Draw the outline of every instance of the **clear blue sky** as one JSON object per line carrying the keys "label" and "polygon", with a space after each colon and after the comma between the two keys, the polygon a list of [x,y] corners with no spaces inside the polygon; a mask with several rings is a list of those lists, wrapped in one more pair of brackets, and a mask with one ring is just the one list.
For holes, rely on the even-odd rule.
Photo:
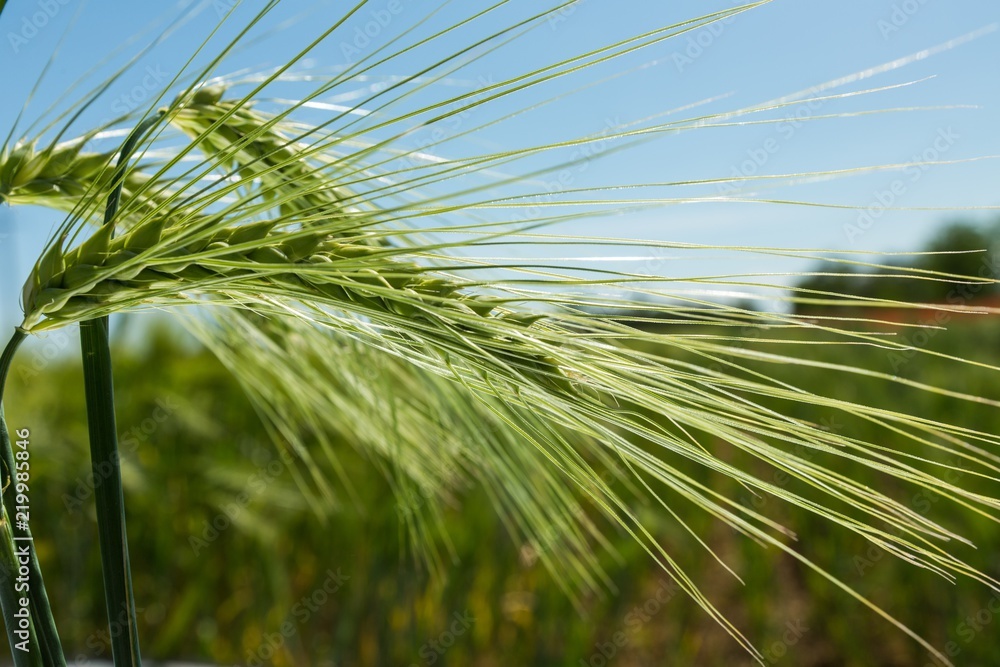
{"label": "clear blue sky", "polygon": [[[702,108],[717,112],[766,101],[913,54],[980,30],[978,38],[845,88],[838,92],[920,81],[909,87],[790,111],[810,115],[905,107],[973,106],[849,117],[792,125],[707,129],[664,138],[595,163],[577,184],[631,183],[726,176],[766,151],[760,173],[783,173],[904,162],[937,145],[941,159],[959,160],[1000,155],[1000,30],[1000,4],[993,0],[777,0],[718,26],[678,38],[497,105],[497,112],[526,106],[620,72],[627,73],[477,135],[477,145],[456,143],[447,149],[456,152],[540,142],[597,132],[609,124],[627,124],[712,97],[727,96]],[[941,222],[960,216],[986,220],[996,215],[987,212],[891,211],[867,222],[859,235],[859,211],[753,205],[698,204],[586,224],[581,233],[709,243],[901,251],[918,247]],[[168,4],[110,1],[61,4],[60,0],[10,0],[0,22],[0,66],[5,94],[0,109],[0,129],[6,135],[53,50],[66,37],[27,115],[65,97],[69,87],[112,50],[172,11]],[[496,81],[560,57],[734,4],[723,1],[584,0],[559,22],[541,26],[512,45],[461,70],[458,85],[473,85],[477,79]],[[893,202],[900,207],[987,207],[1000,205],[1000,160],[989,159],[932,168],[907,181]],[[172,74],[217,21],[218,7],[234,3],[212,0],[115,85],[80,122],[79,131],[136,102],[131,92],[147,78]],[[4,208],[0,220],[0,325],[11,326],[19,313],[15,297],[30,266],[59,215],[44,211]],[[238,55],[222,72],[244,67],[262,69],[281,62],[339,16],[347,2],[286,1],[275,18],[295,16],[313,6],[310,16]],[[392,10],[391,19],[362,54],[426,16],[438,4],[407,0],[374,0],[310,56],[315,67],[342,66],[357,29]],[[879,173],[777,190],[776,196],[862,206],[874,203],[901,175]],[[693,273],[716,273],[767,268],[751,261],[719,256],[702,260]],[[470,0],[447,3],[428,25],[440,25],[487,3]],[[515,1],[497,14],[493,26],[536,10],[537,2]],[[410,74],[425,59],[402,57],[381,70],[383,74]],[[439,56],[492,26],[485,24],[436,46]],[[132,54],[161,31],[154,29],[125,50]]]}

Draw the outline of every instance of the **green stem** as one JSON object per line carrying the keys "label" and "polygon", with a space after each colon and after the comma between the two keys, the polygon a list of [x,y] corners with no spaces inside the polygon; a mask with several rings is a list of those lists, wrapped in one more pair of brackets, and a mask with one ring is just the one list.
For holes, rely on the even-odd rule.
{"label": "green stem", "polygon": [[[95,481],[95,495],[102,566],[109,626],[123,628],[125,632],[111,632],[112,655],[115,667],[139,667],[141,663],[134,598],[127,540],[126,521],[117,434],[108,317],[81,322],[80,329],[92,469]],[[104,225],[113,225],[118,209],[129,160],[142,137],[160,120],[161,114],[157,114],[144,121],[132,131],[121,149],[114,179],[114,186],[107,200]]]}
{"label": "green stem", "polygon": [[[0,507],[0,563],[0,606],[15,667],[34,665],[29,654],[15,649],[20,639],[15,633],[18,628],[18,619],[15,614],[20,608],[17,593],[15,589],[15,576],[18,566],[8,513],[6,509],[6,502],[10,494],[5,492],[12,488],[10,478],[6,471],[0,482],[3,486],[3,503]],[[16,350],[24,336],[18,332],[4,350],[0,370],[0,396],[1,396],[8,368]],[[2,403],[0,403],[0,423],[2,423],[2,447],[9,448],[9,440],[2,410]]]}
{"label": "green stem", "polygon": [[24,640],[14,632],[19,629],[19,618],[17,613],[21,608],[15,587],[16,585],[15,576],[19,568],[11,526],[5,506],[0,505],[0,556],[0,605],[7,634],[13,661],[15,667],[40,667],[44,664],[39,651],[30,651],[30,640],[36,636],[34,625],[29,617],[27,624],[29,651],[23,651],[16,647]]}
{"label": "green stem", "polygon": [[[38,637],[39,653],[31,652],[32,658],[37,657],[44,660],[44,664],[65,667],[66,663],[36,553],[30,529],[26,526],[15,531],[10,523],[10,517],[17,515],[13,497],[13,472],[15,468],[13,452],[4,413],[2,401],[11,364],[17,350],[28,335],[18,328],[0,357],[0,461],[2,465],[4,486],[2,516],[5,535],[0,536],[5,557],[8,546],[13,549],[14,540],[33,545],[28,550],[29,587],[28,592],[32,610],[31,637]],[[23,652],[15,650],[12,632],[13,628],[7,615],[9,601],[2,600],[3,611],[15,664],[20,664],[17,659],[24,658]],[[0,587],[0,596],[14,595],[14,580],[6,576]]]}
{"label": "green stem", "polygon": [[115,666],[140,666],[139,645],[127,541],[126,526],[114,404],[114,397],[107,317],[81,323],[80,328],[92,466],[95,482],[95,495],[103,576],[109,625],[125,630],[111,633],[112,656]]}

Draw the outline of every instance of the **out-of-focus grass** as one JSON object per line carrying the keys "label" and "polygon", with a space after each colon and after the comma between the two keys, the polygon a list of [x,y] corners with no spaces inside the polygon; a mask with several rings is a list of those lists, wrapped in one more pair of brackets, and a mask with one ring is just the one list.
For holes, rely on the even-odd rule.
{"label": "out-of-focus grass", "polygon": [[[116,377],[132,556],[142,636],[150,658],[191,658],[227,664],[324,665],[729,665],[750,664],[747,655],[688,599],[661,586],[666,580],[632,538],[622,537],[604,558],[617,590],[588,601],[582,616],[536,561],[529,546],[512,543],[483,493],[472,491],[445,511],[444,524],[455,551],[446,582],[431,581],[402,540],[397,504],[383,475],[345,446],[339,448],[358,497],[345,493],[329,518],[316,518],[299,496],[290,473],[230,376],[206,353],[186,351],[161,332],[140,352],[119,352]],[[651,505],[642,513],[648,525],[711,598],[751,635],[773,665],[917,665],[926,661],[912,642],[789,557],[759,547],[699,514],[683,517],[746,582],[746,591],[656,507]],[[31,525],[70,661],[109,657],[90,483],[80,371],[75,355],[45,364],[42,347],[27,350],[12,376],[8,414],[12,429],[32,429]],[[964,580],[955,585],[903,563],[852,536],[772,498],[755,500],[728,480],[690,467],[699,479],[751,502],[766,503],[769,513],[797,531],[800,548],[965,665],[1000,665],[1000,615],[989,610],[990,592]],[[777,366],[769,370],[777,378],[864,404],[911,410],[920,415],[990,431],[1000,428],[997,410],[860,378],[844,378],[830,387],[830,375]],[[999,393],[987,372],[921,356],[901,360],[877,348],[818,348],[810,354],[996,398]],[[988,574],[1000,577],[1000,531],[995,524],[925,495],[910,501],[975,542]],[[928,347],[995,362],[1000,358],[1000,325],[986,321],[962,321],[924,343]],[[820,408],[784,405],[796,416],[896,447],[868,423],[833,419]],[[843,464],[840,470],[858,480],[875,479],[871,472]],[[792,484],[757,464],[755,471],[779,484]],[[898,498],[913,492],[896,485]],[[705,445],[725,452],[725,442]]]}

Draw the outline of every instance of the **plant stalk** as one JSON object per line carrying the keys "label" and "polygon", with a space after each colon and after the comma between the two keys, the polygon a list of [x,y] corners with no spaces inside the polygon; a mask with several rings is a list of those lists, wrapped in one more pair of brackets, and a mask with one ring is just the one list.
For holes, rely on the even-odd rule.
{"label": "plant stalk", "polygon": [[[2,467],[3,501],[2,512],[3,532],[0,538],[3,542],[3,580],[0,584],[0,603],[15,664],[41,664],[65,667],[66,663],[54,618],[33,544],[33,538],[27,525],[15,529],[9,518],[17,515],[13,498],[15,462],[2,402],[10,367],[16,352],[28,334],[17,329],[0,357],[0,463]],[[33,545],[28,550],[29,587],[28,592],[31,606],[30,637],[35,640],[38,650],[29,656],[15,649],[14,618],[7,615],[14,610],[10,605],[17,602],[13,572],[17,571],[17,562],[8,558],[14,554],[14,540]]]}
{"label": "plant stalk", "polygon": [[103,577],[109,626],[122,629],[111,633],[112,656],[115,666],[137,667],[141,664],[128,547],[115,413],[111,358],[108,337],[108,322],[106,317],[80,323],[80,327],[91,458],[95,484],[95,496]]}
{"label": "plant stalk", "polygon": [[[141,663],[134,597],[127,540],[126,522],[114,401],[113,374],[109,338],[109,322],[107,316],[80,323],[80,330],[92,469],[95,481],[95,495],[102,566],[109,626],[125,629],[120,632],[111,632],[112,655],[115,667],[140,667]],[[132,131],[123,146],[117,163],[112,192],[108,195],[104,223],[113,225],[118,209],[129,160],[140,140],[161,118],[159,113],[145,120]]]}
{"label": "plant stalk", "polygon": [[14,667],[43,667],[42,657],[39,651],[31,651],[31,642],[37,635],[31,618],[26,620],[29,646],[27,652],[17,649],[18,644],[23,641],[15,632],[19,627],[19,618],[17,614],[21,609],[16,588],[15,576],[19,566],[15,552],[15,544],[8,515],[5,506],[0,505],[0,557],[0,606],[12,656]]}

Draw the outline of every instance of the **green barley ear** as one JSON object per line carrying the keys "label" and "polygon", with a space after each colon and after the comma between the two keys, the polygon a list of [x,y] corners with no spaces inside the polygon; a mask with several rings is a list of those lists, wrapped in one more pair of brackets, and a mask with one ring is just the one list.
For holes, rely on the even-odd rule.
{"label": "green barley ear", "polygon": [[209,107],[217,105],[225,93],[225,87],[221,85],[214,85],[212,86],[204,86],[197,89],[191,97],[190,106],[203,107]]}
{"label": "green barley ear", "polygon": [[[612,492],[586,460],[621,460],[624,469],[657,480],[740,531],[804,559],[772,535],[763,516],[721,501],[670,464],[671,455],[720,471],[747,486],[805,508],[935,572],[967,572],[987,582],[992,581],[959,560],[923,545],[927,539],[955,536],[887,496],[862,489],[776,444],[849,452],[856,461],[959,501],[989,507],[997,502],[916,472],[872,446],[793,420],[776,418],[752,402],[755,395],[777,395],[788,401],[817,402],[877,420],[894,429],[896,419],[869,409],[748,379],[737,366],[733,373],[708,371],[696,364],[673,360],[692,353],[709,358],[742,353],[724,336],[716,342],[667,333],[646,332],[585,312],[588,301],[572,293],[595,282],[557,274],[547,280],[564,312],[546,313],[510,306],[526,300],[517,280],[489,279],[490,295],[475,283],[435,267],[448,247],[439,244],[424,252],[418,244],[372,247],[337,240],[352,231],[342,219],[313,221],[307,229],[281,218],[205,227],[196,215],[180,212],[181,224],[167,225],[139,217],[115,244],[100,235],[63,255],[62,269],[43,284],[37,269],[31,280],[45,287],[34,302],[26,301],[25,330],[41,331],[147,304],[159,308],[193,298],[322,327],[357,340],[449,380],[515,428],[518,436],[553,460],[572,484],[612,524],[627,528],[690,594],[751,651],[751,646],[678,570],[660,544],[649,543],[629,503]],[[873,523],[849,521],[809,497],[773,485],[719,459],[690,440],[692,430],[728,442],[824,492],[848,501]],[[723,308],[716,315],[729,325],[795,324],[779,314],[736,312]],[[955,437],[961,432],[946,424],[920,423],[911,435],[919,443],[922,433]],[[669,316],[687,307],[619,300],[617,304]],[[502,467],[498,483],[512,485],[536,464]],[[646,440],[670,454],[650,458],[631,439]],[[600,286],[628,285],[635,277],[603,275]],[[126,249],[151,236],[150,224],[160,238],[138,253]],[[898,536],[887,533],[878,526],[886,516],[904,530]],[[643,413],[667,416],[677,428],[649,423]],[[487,442],[477,438],[472,457],[485,457]],[[284,421],[273,426],[288,438],[295,430]],[[286,398],[290,410],[302,411],[301,399]],[[538,533],[550,519],[541,516],[530,530]],[[358,215],[355,224],[370,229],[369,217]],[[291,186],[279,196],[295,197],[299,188]],[[222,350],[237,343],[211,339]],[[554,435],[553,423],[574,435]],[[309,410],[337,412],[329,403]],[[558,564],[560,555],[548,553],[545,562]],[[297,363],[304,368],[313,362],[305,356]],[[455,249],[475,246],[463,241]]]}
{"label": "green barley ear", "polygon": [[63,273],[66,266],[63,251],[66,236],[62,235],[55,238],[41,258],[31,276],[25,284],[22,294],[22,303],[34,303],[38,297],[40,292],[52,284],[55,278]]}
{"label": "green barley ear", "polygon": [[34,142],[16,146],[8,159],[8,171],[4,176],[4,182],[9,183],[8,187],[3,188],[6,192],[11,192],[15,189],[26,185],[43,173],[50,156],[45,152],[38,153]]}
{"label": "green barley ear", "polygon": [[[39,152],[30,144],[16,146],[13,151],[0,154],[0,202],[15,205],[38,205],[54,207],[71,213],[87,195],[93,195],[110,183],[111,175],[108,166],[114,158],[114,152],[101,153],[84,151],[84,147],[90,137],[86,136],[58,146],[51,146]],[[147,175],[133,170],[127,175],[124,189],[127,195],[138,191],[147,183]]]}
{"label": "green barley ear", "polygon": [[98,267],[104,264],[109,257],[111,246],[111,240],[114,233],[114,225],[105,224],[87,238],[79,248],[71,255],[73,263]]}
{"label": "green barley ear", "polygon": [[167,223],[166,217],[154,217],[132,228],[124,238],[124,243],[123,247],[125,251],[135,253],[145,251],[157,245],[160,241]]}
{"label": "green barley ear", "polygon": [[[128,174],[118,239],[82,234],[101,204],[96,194],[75,198],[46,191],[52,205],[81,211],[65,223],[25,286],[23,330],[37,332],[95,320],[111,313],[185,305],[208,305],[215,319],[194,313],[191,325],[242,382],[275,438],[299,454],[301,482],[317,507],[332,495],[328,480],[337,474],[333,435],[343,436],[422,490],[437,488],[443,497],[474,478],[497,498],[500,514],[573,594],[589,593],[606,585],[591,549],[609,529],[628,534],[754,657],[762,657],[671,558],[677,544],[662,544],[642,525],[641,504],[657,504],[686,531],[682,510],[703,512],[760,543],[775,547],[851,592],[790,543],[791,530],[702,481],[691,469],[722,475],[752,493],[782,500],[911,563],[947,577],[968,576],[994,588],[998,583],[941,545],[964,539],[887,490],[917,488],[996,521],[1000,499],[948,482],[942,471],[958,469],[995,483],[997,434],[814,394],[769,374],[772,363],[849,378],[860,375],[964,401],[1000,406],[982,397],[862,369],[747,346],[747,329],[761,333],[761,346],[781,341],[786,330],[803,336],[802,345],[843,344],[907,350],[905,343],[859,331],[847,317],[809,320],[782,311],[752,311],[712,299],[735,289],[757,289],[782,305],[837,297],[800,290],[785,296],[757,276],[700,276],[681,281],[644,272],[567,268],[559,259],[582,247],[653,253],[742,252],[779,260],[821,258],[814,250],[740,248],[579,237],[559,232],[596,214],[615,214],[692,201],[685,196],[618,197],[617,192],[654,192],[675,187],[786,183],[908,165],[767,177],[572,189],[554,198],[543,188],[512,196],[502,185],[531,188],[569,163],[538,170],[523,163],[609,139],[595,136],[451,159],[424,152],[421,164],[399,164],[417,152],[406,140],[412,121],[445,122],[484,104],[657,44],[763,3],[756,3],[670,26],[487,86],[478,96],[461,93],[424,103],[429,84],[454,73],[448,58],[357,103],[358,121],[334,115],[321,125],[291,121],[293,112],[381,63],[376,57],[317,85],[302,101],[272,115],[253,105],[284,70],[264,75],[247,97],[225,100],[225,86],[194,87],[168,108],[166,120],[188,140],[163,166],[138,165]],[[834,100],[833,84],[748,108],[620,129],[609,138],[624,142],[736,123],[778,123],[790,104],[820,93]],[[794,415],[807,404],[862,419],[905,444],[893,446],[826,430]],[[839,472],[832,458],[877,474],[886,486],[872,489]],[[27,188],[22,172],[36,157],[23,152],[0,167]],[[491,46],[546,19],[542,12],[485,40]],[[496,248],[526,245],[540,256],[511,263]],[[734,453],[796,481],[787,487],[729,455]],[[957,281],[959,276],[895,268],[914,280]],[[872,602],[859,600],[905,633],[909,630]],[[840,265],[880,268],[880,263],[840,257]],[[409,100],[418,108],[394,115],[393,102]],[[407,531],[422,532],[420,517],[406,516]],[[465,177],[490,175],[488,185],[469,185]],[[448,466],[435,466],[435,447],[442,447]],[[863,307],[898,306],[894,301],[871,299]],[[496,176],[523,167],[524,178]],[[336,415],[364,415],[345,425]],[[101,188],[92,168],[89,191]],[[948,661],[924,640],[915,637],[930,652]],[[962,312],[936,303],[938,312]]]}
{"label": "green barley ear", "polygon": [[349,189],[331,178],[327,172],[331,163],[329,156],[297,138],[299,130],[276,117],[257,111],[244,99],[223,100],[226,90],[225,86],[218,85],[199,89],[170,116],[170,123],[190,138],[206,156],[224,171],[238,173],[244,185],[275,205],[278,214],[284,217],[300,216],[308,225],[310,218],[320,216],[342,216],[346,211],[342,202],[355,196]]}

